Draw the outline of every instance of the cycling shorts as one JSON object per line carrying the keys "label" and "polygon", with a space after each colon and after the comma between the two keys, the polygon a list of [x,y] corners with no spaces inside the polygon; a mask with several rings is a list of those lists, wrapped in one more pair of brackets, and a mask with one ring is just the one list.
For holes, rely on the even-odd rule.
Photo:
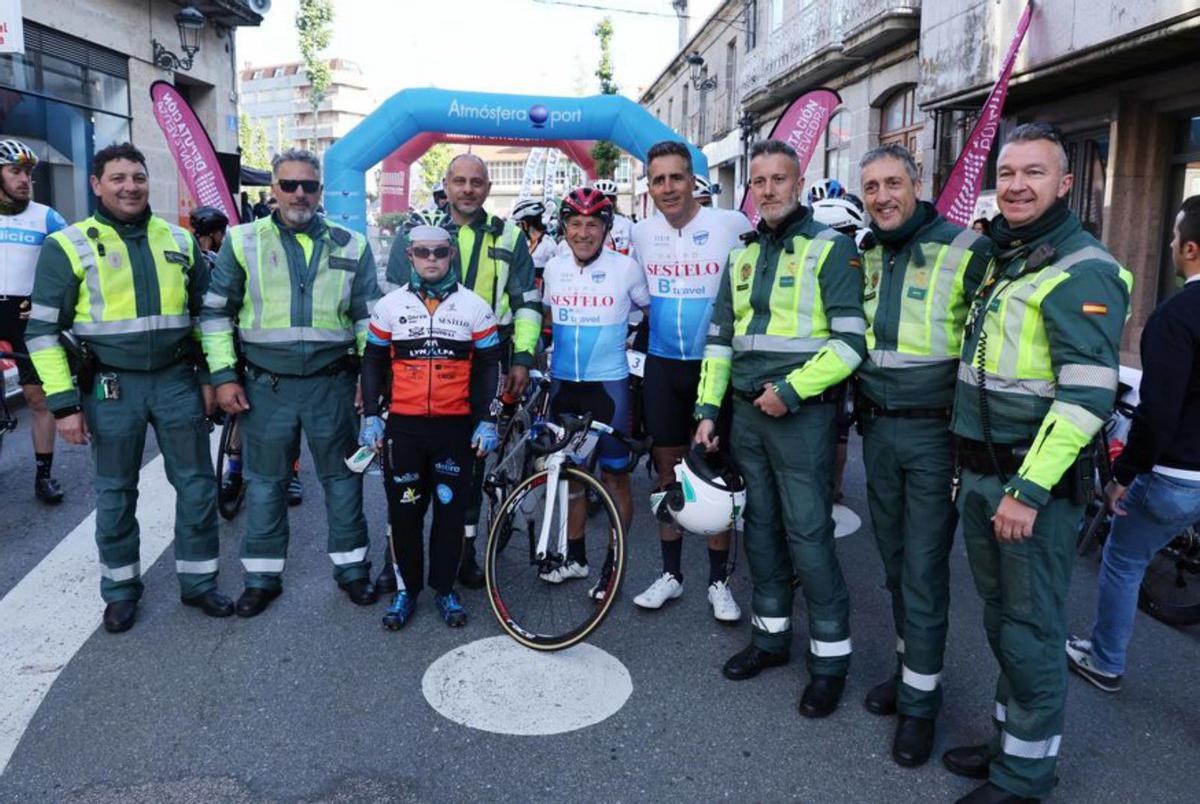
{"label": "cycling shorts", "polygon": [[[6,341],[11,347],[10,351],[28,355],[28,351],[24,338],[27,321],[20,318],[21,303],[28,301],[26,297],[9,296],[0,299],[0,341]],[[31,361],[26,358],[17,358],[15,361],[18,373],[18,381],[20,385],[40,385],[41,381]],[[0,393],[4,384],[0,379]]]}
{"label": "cycling shorts", "polygon": [[[632,419],[628,379],[608,381],[576,381],[552,380],[550,391],[550,412],[553,416],[559,413],[585,414],[591,413],[593,421],[606,423],[626,436],[632,433]],[[630,450],[619,440],[609,435],[600,435],[596,450],[601,468],[611,473],[621,473],[631,470]]]}
{"label": "cycling shorts", "polygon": [[[642,386],[645,430],[651,438],[653,447],[681,447],[690,445],[697,424],[694,413],[701,369],[701,360],[680,360],[665,358],[651,354],[646,359]],[[727,397],[716,420],[720,449],[728,449],[731,420],[731,406]]]}

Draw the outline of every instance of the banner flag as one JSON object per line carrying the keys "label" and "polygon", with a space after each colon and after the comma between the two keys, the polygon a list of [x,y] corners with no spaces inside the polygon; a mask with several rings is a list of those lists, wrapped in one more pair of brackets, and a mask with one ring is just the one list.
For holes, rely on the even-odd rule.
{"label": "banner flag", "polygon": [[1004,59],[999,77],[985,102],[968,139],[935,203],[938,212],[951,222],[964,227],[971,225],[989,155],[998,130],[1011,72],[1033,13],[1032,0],[1026,6]]}
{"label": "banner flag", "polygon": [[[810,91],[794,100],[772,128],[770,138],[785,141],[795,149],[799,158],[801,176],[805,172],[820,139],[834,111],[841,103],[841,98],[835,90],[819,88]],[[747,187],[740,209],[755,226],[759,217],[754,207],[752,194]]]}
{"label": "banner flag", "polygon": [[155,81],[150,88],[155,117],[166,138],[180,175],[198,205],[213,207],[222,211],[233,225],[239,222],[239,211],[225,182],[215,150],[206,130],[185,98],[181,96],[173,85],[164,81]]}

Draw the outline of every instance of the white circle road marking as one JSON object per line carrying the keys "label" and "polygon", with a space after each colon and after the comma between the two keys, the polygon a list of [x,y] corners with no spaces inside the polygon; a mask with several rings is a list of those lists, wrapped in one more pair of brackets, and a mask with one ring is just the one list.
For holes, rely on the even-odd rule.
{"label": "white circle road marking", "polygon": [[549,653],[528,649],[505,635],[478,640],[449,651],[431,664],[422,679],[422,691],[427,701],[440,714],[450,720],[483,731],[514,735],[549,735],[573,731],[603,721],[621,709],[633,691],[629,673],[619,660],[597,647],[582,643],[563,651]]}
{"label": "white circle road marking", "polygon": [[861,526],[861,519],[856,513],[846,506],[839,504],[833,505],[832,517],[835,523],[835,538],[842,538],[858,531]]}

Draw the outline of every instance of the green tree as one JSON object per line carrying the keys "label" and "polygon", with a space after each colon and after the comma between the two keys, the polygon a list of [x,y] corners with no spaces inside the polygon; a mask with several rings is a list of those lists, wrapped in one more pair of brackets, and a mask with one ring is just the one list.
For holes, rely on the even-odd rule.
{"label": "green tree", "polygon": [[[596,26],[593,32],[600,42],[600,61],[595,73],[599,81],[601,94],[610,95],[618,94],[619,88],[614,79],[614,68],[611,50],[611,42],[614,32],[611,18],[606,16]],[[620,159],[620,149],[610,141],[599,141],[592,147],[591,156],[595,163],[597,175],[603,178],[612,178]]]}
{"label": "green tree", "polygon": [[410,193],[413,206],[420,207],[428,203],[432,195],[431,190],[435,184],[444,180],[446,171],[453,154],[451,146],[445,143],[440,143],[433,146],[418,160],[423,184],[423,188],[417,193]]}
{"label": "green tree", "polygon": [[305,66],[305,72],[311,86],[309,101],[313,117],[313,146],[315,151],[317,146],[318,110],[330,83],[331,73],[329,62],[321,56],[321,51],[328,47],[331,39],[334,13],[332,0],[300,0],[295,20],[300,50]]}
{"label": "green tree", "polygon": [[270,153],[265,126],[259,121],[251,121],[245,113],[240,113],[238,119],[238,138],[242,164],[247,166],[265,170],[270,168]]}

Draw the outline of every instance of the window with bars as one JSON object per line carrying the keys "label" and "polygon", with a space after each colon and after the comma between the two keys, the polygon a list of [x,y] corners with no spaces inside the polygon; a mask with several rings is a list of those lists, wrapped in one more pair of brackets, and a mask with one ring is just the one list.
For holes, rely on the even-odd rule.
{"label": "window with bars", "polygon": [[825,159],[825,178],[834,178],[844,183],[849,180],[850,164],[850,114],[844,111],[839,111],[832,116],[826,130]]}

